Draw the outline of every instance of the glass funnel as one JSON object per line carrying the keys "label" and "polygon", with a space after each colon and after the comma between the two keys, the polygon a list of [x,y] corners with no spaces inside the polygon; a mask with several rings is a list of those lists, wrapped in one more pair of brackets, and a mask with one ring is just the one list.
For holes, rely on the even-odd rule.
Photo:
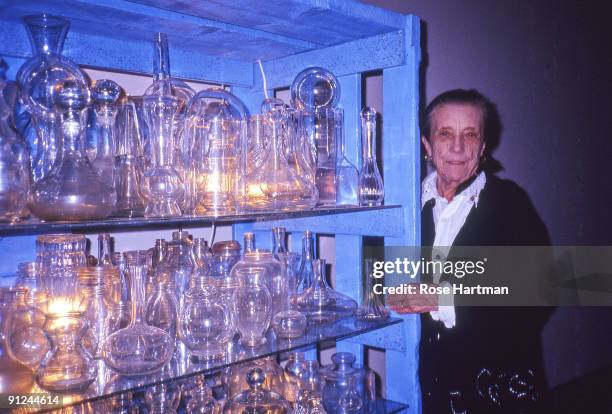
{"label": "glass funnel", "polygon": [[362,152],[362,166],[359,175],[359,204],[363,206],[378,206],[382,205],[384,198],[384,184],[378,167],[376,153],[377,121],[377,111],[373,108],[365,107],[361,112]]}
{"label": "glass funnel", "polygon": [[191,144],[191,174],[193,178],[194,212],[199,215],[217,215],[232,214],[240,209],[241,195],[244,191],[244,171],[246,171],[246,136],[248,113],[244,104],[236,97],[230,93],[221,89],[207,89],[196,94],[190,102],[187,112],[186,127],[186,137]]}
{"label": "glass funnel", "polygon": [[30,176],[29,153],[25,142],[21,140],[10,125],[11,109],[4,98],[5,82],[0,79],[0,221],[16,222],[25,217],[29,214],[26,204],[30,186]]}
{"label": "glass funnel", "polygon": [[52,168],[59,153],[60,137],[61,132],[59,114],[55,112],[52,96],[58,84],[68,80],[87,85],[87,79],[84,73],[75,63],[61,55],[64,42],[69,26],[69,22],[62,18],[46,14],[38,15],[25,16],[23,20],[27,30],[32,49],[33,56],[22,65],[17,74],[17,80],[20,87],[22,99],[31,115],[33,124],[37,132],[36,149],[33,155],[33,180],[38,180],[47,174]]}
{"label": "glass funnel", "polygon": [[259,368],[253,368],[247,372],[246,379],[249,389],[231,398],[225,405],[222,413],[229,414],[257,413],[268,414],[288,414],[292,411],[289,403],[279,394],[265,389],[263,385],[266,377],[263,371]]}
{"label": "glass funnel", "polygon": [[255,170],[253,174],[247,177],[247,209],[251,211],[286,211],[296,209],[308,209],[314,207],[318,199],[317,189],[307,177],[300,176],[295,170],[290,167],[285,155],[282,141],[287,116],[283,102],[278,99],[266,99],[262,105],[262,112],[266,122],[265,134],[267,151],[261,166]]}
{"label": "glass funnel", "polygon": [[365,258],[365,288],[363,294],[363,298],[362,305],[357,309],[356,314],[357,318],[361,320],[372,321],[372,320],[379,321],[385,320],[389,318],[389,310],[385,308],[384,304],[382,302],[382,295],[375,294],[373,288],[375,280],[373,273],[373,268],[374,260],[371,258]]}
{"label": "glass funnel", "polygon": [[128,266],[131,289],[131,299],[132,307],[130,324],[125,328],[119,330],[109,336],[102,345],[102,356],[107,365],[117,373],[128,376],[150,374],[162,368],[172,357],[175,347],[174,339],[163,330],[146,324],[143,313],[144,301],[144,281],[147,271],[147,266]]}
{"label": "glass funnel", "polygon": [[326,278],[326,261],[321,259],[314,261],[314,279],[312,285],[307,289],[293,298],[293,306],[306,315],[309,321],[318,324],[322,324],[331,323],[339,319],[350,316],[355,312],[357,305],[355,301],[343,294],[332,289],[328,284]]}
{"label": "glass funnel", "polygon": [[336,173],[336,205],[359,205],[359,174],[357,169],[353,163],[347,158],[346,154],[345,135],[343,125],[343,112],[338,109],[336,121],[336,137],[338,141]]}
{"label": "glass funnel", "polygon": [[116,195],[113,188],[101,181],[99,177],[92,168],[84,153],[82,140],[83,120],[83,113],[89,101],[90,93],[86,83],[69,80],[55,85],[52,100],[56,109],[61,112],[62,129],[61,154],[54,163],[53,167],[45,177],[34,184],[29,205],[32,214],[44,220],[76,220],[99,219],[109,216],[116,200]]}
{"label": "glass funnel", "polygon": [[116,149],[115,126],[115,121],[117,113],[117,102],[122,92],[121,88],[115,81],[103,79],[96,81],[92,87],[92,99],[96,115],[97,145],[96,157],[92,163],[93,168],[99,176],[100,180],[110,187],[115,188],[115,157]]}

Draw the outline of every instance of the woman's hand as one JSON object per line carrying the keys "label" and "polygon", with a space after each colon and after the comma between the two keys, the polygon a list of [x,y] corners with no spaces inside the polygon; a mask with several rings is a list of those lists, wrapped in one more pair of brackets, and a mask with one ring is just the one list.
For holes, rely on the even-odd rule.
{"label": "woman's hand", "polygon": [[401,314],[418,313],[423,313],[438,310],[438,295],[421,294],[415,293],[416,294],[396,295],[388,295],[386,299],[387,306],[396,312]]}

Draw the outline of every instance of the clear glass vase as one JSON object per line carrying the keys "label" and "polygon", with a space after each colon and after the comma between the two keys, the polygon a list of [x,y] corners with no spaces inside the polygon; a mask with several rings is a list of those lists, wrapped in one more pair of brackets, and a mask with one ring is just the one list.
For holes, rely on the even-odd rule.
{"label": "clear glass vase", "polygon": [[297,286],[296,293],[300,293],[307,289],[311,286],[314,279],[315,244],[314,235],[311,231],[306,230],[302,239],[302,254],[300,264],[297,273]]}
{"label": "clear glass vase", "polygon": [[22,65],[17,74],[17,80],[20,87],[22,99],[31,115],[32,121],[37,133],[36,148],[33,154],[32,164],[33,178],[35,182],[46,175],[55,164],[55,160],[60,154],[59,148],[61,139],[60,114],[54,111],[52,96],[58,84],[67,81],[73,81],[79,84],[87,85],[87,78],[84,72],[72,61],[61,55],[64,42],[69,26],[69,22],[63,18],[46,14],[25,16],[23,20],[27,30],[33,56]]}
{"label": "clear glass vase", "polygon": [[384,198],[384,184],[378,167],[376,154],[377,126],[377,113],[374,108],[366,107],[361,112],[362,151],[362,166],[359,175],[359,204],[363,206],[378,206],[382,205]]}
{"label": "clear glass vase", "polygon": [[88,324],[86,331],[83,337],[83,345],[92,356],[97,359],[101,358],[100,349],[102,342],[107,336],[107,318],[112,307],[110,296],[111,284],[114,278],[112,274],[117,274],[118,269],[110,267],[83,267],[78,269],[78,281],[83,302],[87,303],[85,310],[85,317]]}
{"label": "clear glass vase", "polygon": [[305,314],[309,321],[316,324],[323,324],[332,323],[339,319],[351,316],[355,311],[357,307],[356,302],[347,296],[331,288],[327,282],[326,277],[326,264],[325,260],[316,260],[314,263],[314,279],[312,285],[307,289],[293,298],[293,305],[295,309]]}
{"label": "clear glass vase", "polygon": [[115,189],[115,164],[116,144],[115,123],[117,112],[117,103],[122,92],[121,87],[114,81],[105,79],[96,81],[92,87],[92,98],[94,109],[96,114],[97,146],[96,156],[92,163],[92,167],[96,172],[103,183]]}
{"label": "clear glass vase", "polygon": [[61,151],[52,168],[45,177],[34,184],[32,188],[32,194],[29,206],[31,213],[44,220],[54,221],[59,220],[77,220],[100,219],[108,217],[113,209],[117,198],[114,189],[102,181],[93,169],[84,153],[82,138],[83,122],[83,113],[89,101],[90,93],[86,83],[69,80],[55,85],[53,94],[51,98],[56,109],[61,112],[62,132]]}
{"label": "clear glass vase", "polygon": [[113,333],[104,342],[102,348],[102,356],[107,365],[119,374],[129,376],[150,374],[157,371],[170,361],[175,349],[175,341],[168,333],[161,329],[147,325],[144,318],[144,281],[147,271],[147,266],[142,265],[138,266],[128,266],[131,291],[131,321],[128,326]]}
{"label": "clear glass vase", "polygon": [[240,334],[240,343],[245,346],[250,347],[255,347],[266,343],[265,335],[270,325],[273,309],[273,302],[265,282],[267,269],[263,267],[244,267],[235,271],[240,282],[240,287],[236,289],[233,295],[233,308],[235,313],[236,325],[237,329]]}
{"label": "clear glass vase", "polygon": [[356,317],[361,320],[368,321],[382,321],[388,319],[390,312],[384,305],[382,299],[382,295],[375,294],[373,288],[375,280],[373,273],[373,266],[374,260],[370,258],[365,258],[365,287],[363,293],[363,298],[361,306],[356,310]]}
{"label": "clear glass vase", "polygon": [[172,337],[176,337],[178,324],[178,306],[175,295],[174,286],[168,279],[167,274],[160,274],[154,276],[150,294],[146,302],[145,311],[145,320],[148,325],[159,328],[165,331]]}
{"label": "clear glass vase", "polygon": [[[336,175],[336,205],[359,205],[359,173],[356,167],[346,156],[346,150],[345,135],[343,125],[343,119],[336,119],[336,126],[342,129],[337,131],[336,136],[338,140]],[[344,113],[338,112],[338,118],[342,118]]]}

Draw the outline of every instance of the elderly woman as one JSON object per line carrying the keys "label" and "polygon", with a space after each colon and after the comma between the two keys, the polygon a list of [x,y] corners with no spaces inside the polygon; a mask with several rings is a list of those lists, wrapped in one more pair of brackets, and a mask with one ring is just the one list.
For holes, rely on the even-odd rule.
{"label": "elderly woman", "polygon": [[[422,143],[434,169],[422,182],[422,246],[450,246],[451,255],[453,246],[525,246],[550,244],[547,231],[525,192],[511,181],[501,179],[484,171],[483,162],[494,124],[495,107],[481,94],[473,90],[452,90],[439,95],[427,107],[424,116]],[[420,375],[424,414],[464,413],[516,413],[531,412],[540,398],[543,386],[540,334],[545,318],[541,311],[527,308],[426,307],[411,305],[412,297],[391,298],[391,306],[400,313],[421,312],[422,330],[420,350]]]}

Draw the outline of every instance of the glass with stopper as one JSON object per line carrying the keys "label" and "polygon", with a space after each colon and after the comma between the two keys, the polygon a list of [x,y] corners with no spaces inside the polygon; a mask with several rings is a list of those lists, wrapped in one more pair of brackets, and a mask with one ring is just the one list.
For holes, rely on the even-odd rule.
{"label": "glass with stopper", "polygon": [[82,220],[106,218],[112,211],[117,198],[114,189],[102,181],[93,169],[84,153],[82,138],[83,120],[83,112],[89,101],[90,93],[86,83],[73,80],[67,80],[55,85],[51,99],[56,109],[61,112],[62,134],[60,149],[60,154],[49,173],[33,185],[29,207],[32,214],[44,220]]}
{"label": "glass with stopper", "polygon": [[312,285],[307,289],[293,298],[293,305],[296,309],[305,314],[310,322],[318,324],[332,323],[339,319],[351,316],[355,311],[357,307],[356,302],[347,296],[331,288],[327,282],[326,277],[326,261],[321,259],[314,261],[314,279]]}
{"label": "glass with stopper", "polygon": [[249,389],[240,393],[228,400],[223,409],[223,413],[228,414],[256,413],[279,414],[289,414],[291,410],[290,404],[279,394],[265,389],[263,385],[266,378],[264,372],[259,368],[253,368],[247,372],[246,379]]}
{"label": "glass with stopper", "polygon": [[48,173],[54,165],[57,157],[61,154],[60,145],[61,138],[60,113],[55,112],[52,98],[58,85],[66,81],[74,81],[79,84],[87,85],[87,77],[77,64],[61,54],[63,46],[70,23],[63,18],[46,14],[24,16],[23,21],[26,27],[32,50],[32,57],[21,66],[16,76],[21,92],[21,98],[29,111],[36,133],[35,149],[32,155],[32,176],[35,183]]}
{"label": "glass with stopper", "polygon": [[378,166],[376,153],[377,127],[377,113],[375,109],[370,107],[365,107],[361,112],[362,152],[362,166],[359,175],[359,204],[363,206],[378,206],[382,205],[384,198],[384,184]]}
{"label": "glass with stopper", "polygon": [[338,159],[336,167],[336,205],[359,205],[359,172],[353,163],[347,158],[345,136],[343,125],[343,111],[338,109],[335,121],[336,129],[336,136],[338,140]]}
{"label": "glass with stopper", "polygon": [[363,298],[362,305],[356,310],[356,317],[361,320],[368,321],[382,321],[388,319],[390,314],[388,308],[387,310],[382,302],[382,295],[375,294],[373,288],[375,279],[373,273],[374,259],[370,258],[365,258],[365,288],[363,292]]}
{"label": "glass with stopper", "polygon": [[144,281],[148,267],[144,265],[138,266],[128,266],[129,278],[131,289],[131,301],[132,307],[130,324],[125,328],[119,330],[110,335],[103,344],[102,351],[103,359],[110,368],[120,374],[128,376],[150,374],[162,368],[172,357],[175,347],[174,339],[164,330],[147,325],[144,318]]}

